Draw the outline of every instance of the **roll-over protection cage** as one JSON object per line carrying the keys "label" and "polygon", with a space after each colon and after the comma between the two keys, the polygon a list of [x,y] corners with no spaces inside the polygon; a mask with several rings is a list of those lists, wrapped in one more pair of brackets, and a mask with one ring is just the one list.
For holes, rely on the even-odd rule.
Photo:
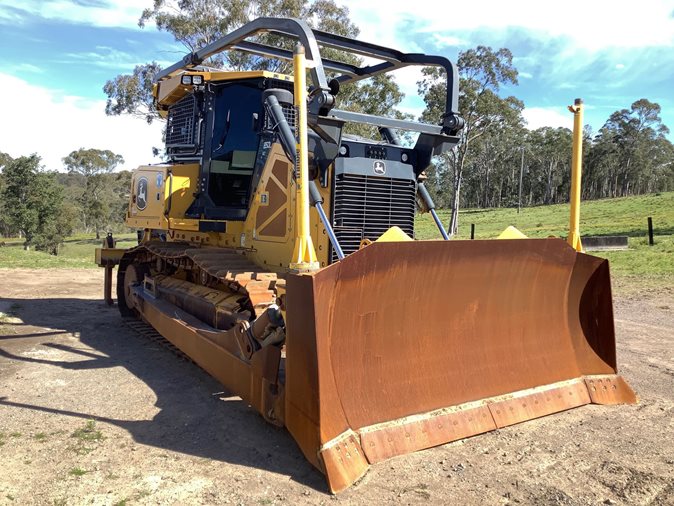
{"label": "roll-over protection cage", "polygon": [[[392,49],[311,28],[303,20],[288,18],[258,18],[199,50],[187,55],[181,60],[160,72],[156,77],[158,81],[199,66],[208,58],[223,51],[241,51],[269,58],[292,61],[293,51],[267,45],[247,39],[259,34],[272,33],[299,41],[304,47],[313,85],[309,100],[310,123],[315,122],[317,116],[330,116],[341,120],[368,124],[380,127],[403,129],[433,136],[441,135],[453,145],[457,140],[445,138],[456,136],[464,123],[458,112],[458,73],[455,65],[448,58],[415,53],[405,53]],[[336,92],[339,84],[351,83],[409,66],[440,66],[446,71],[447,81],[445,111],[440,125],[431,125],[334,109]],[[319,45],[371,59],[380,60],[380,63],[359,66],[320,57]],[[328,82],[325,73],[326,69],[340,74]],[[438,145],[437,140],[431,144]]]}

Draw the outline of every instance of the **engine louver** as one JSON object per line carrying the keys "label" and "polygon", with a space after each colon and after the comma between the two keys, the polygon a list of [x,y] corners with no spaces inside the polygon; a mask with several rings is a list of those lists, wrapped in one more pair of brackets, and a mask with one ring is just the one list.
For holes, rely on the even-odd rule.
{"label": "engine louver", "polygon": [[[414,234],[414,224],[416,184],[414,180],[389,178],[345,173],[336,176],[334,192],[333,217],[334,231],[345,255],[358,250],[361,240],[365,238],[375,240],[392,226],[398,226],[412,238]],[[336,261],[338,256],[332,251],[332,262]]]}

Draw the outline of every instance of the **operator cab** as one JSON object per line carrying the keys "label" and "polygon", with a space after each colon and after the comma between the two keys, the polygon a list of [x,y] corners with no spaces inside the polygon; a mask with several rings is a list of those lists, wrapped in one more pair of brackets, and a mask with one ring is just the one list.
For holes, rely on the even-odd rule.
{"label": "operator cab", "polygon": [[[263,103],[263,91],[272,88],[292,89],[292,81],[286,76],[264,72],[242,72],[238,73],[208,72],[196,84],[185,78],[194,76],[183,74],[179,86],[174,89],[174,95],[181,91],[182,97],[164,108],[167,119],[166,149],[169,159],[174,163],[197,163],[201,165],[199,184],[195,200],[186,213],[186,217],[222,220],[245,220],[253,191],[266,161],[273,136],[268,130]],[[167,91],[164,103],[172,96]],[[161,83],[163,87],[170,83]]]}
{"label": "operator cab", "polygon": [[260,83],[245,81],[220,84],[214,86],[215,97],[214,118],[210,155],[210,172],[208,194],[215,206],[231,210],[233,215],[243,214],[240,219],[245,219],[251,192],[251,186],[260,140],[259,133],[253,119],[262,112]]}

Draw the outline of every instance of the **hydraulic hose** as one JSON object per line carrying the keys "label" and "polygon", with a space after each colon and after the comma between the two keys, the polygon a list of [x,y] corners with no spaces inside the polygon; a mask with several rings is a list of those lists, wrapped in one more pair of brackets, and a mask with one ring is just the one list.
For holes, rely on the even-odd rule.
{"label": "hydraulic hose", "polygon": [[281,106],[276,96],[271,94],[266,97],[265,102],[272,117],[278,128],[280,140],[287,155],[294,164],[296,161],[296,156],[295,137],[289,124],[284,114]]}
{"label": "hydraulic hose", "polygon": [[435,210],[435,206],[433,201],[430,195],[423,182],[419,182],[418,186],[418,190],[419,194],[429,210],[444,240],[449,240],[449,237],[442,224]]}
{"label": "hydraulic hose", "polygon": [[310,198],[312,203],[316,209],[329,237],[331,243],[337,255],[339,260],[343,260],[345,256],[335,235],[331,225],[322,207],[323,199],[314,181],[310,181],[309,186]]}

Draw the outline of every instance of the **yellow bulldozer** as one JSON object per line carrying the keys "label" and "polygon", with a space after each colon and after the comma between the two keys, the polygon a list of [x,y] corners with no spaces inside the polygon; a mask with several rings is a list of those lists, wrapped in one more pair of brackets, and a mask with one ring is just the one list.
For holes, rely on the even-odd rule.
{"label": "yellow bulldozer", "polygon": [[[560,239],[449,240],[422,180],[432,158],[456,146],[464,122],[458,112],[458,75],[455,65],[444,57],[407,53],[317,30],[296,19],[259,18],[187,57],[157,75],[154,92],[158,109],[166,119],[166,164],[143,166],[134,171],[126,224],[144,232],[138,246],[121,251],[111,244],[97,251],[97,262],[106,268],[106,298],[110,300],[112,267],[118,264],[117,301],[122,316],[141,318],[274,425],[286,427],[307,459],[324,473],[334,494],[352,485],[376,462],[582,405],[635,402],[635,394],[617,372],[608,261],[581,253]],[[441,66],[447,74],[446,109],[437,124],[424,124],[338,109],[340,86],[412,65]],[[231,72],[207,67],[203,62],[220,51],[240,51],[283,62],[292,69],[291,75],[262,71]],[[414,241],[415,214],[419,207],[433,215],[441,239]],[[343,133],[347,123],[369,125],[382,137],[374,140]],[[323,49],[365,57],[360,66],[320,56]],[[410,131],[418,136],[412,148],[400,144],[396,131]],[[264,40],[284,41],[275,47]],[[256,37],[272,32],[272,40]]]}

